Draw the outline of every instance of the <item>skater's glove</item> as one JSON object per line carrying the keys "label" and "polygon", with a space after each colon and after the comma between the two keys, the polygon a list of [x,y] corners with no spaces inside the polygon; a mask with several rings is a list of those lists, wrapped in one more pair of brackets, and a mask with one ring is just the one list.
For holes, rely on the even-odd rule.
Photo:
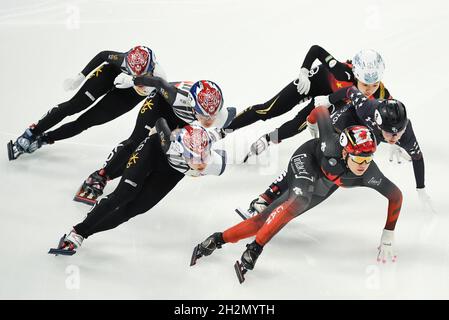
{"label": "skater's glove", "polygon": [[434,213],[436,213],[436,211],[433,205],[432,199],[431,198],[427,193],[425,188],[417,188],[418,196],[424,210],[424,211]]}
{"label": "skater's glove", "polygon": [[394,158],[396,158],[397,163],[400,164],[402,163],[402,160],[409,161],[409,162],[412,161],[411,157],[399,146],[395,144],[391,144],[390,147],[390,152],[389,161],[392,162],[394,161]]}
{"label": "skater's glove", "polygon": [[255,155],[259,155],[260,154],[267,149],[270,143],[268,134],[266,134],[253,143],[250,148],[250,152]]}
{"label": "skater's glove", "polygon": [[378,248],[378,252],[377,261],[380,262],[385,263],[389,260],[393,261],[391,262],[396,262],[397,258],[396,254],[395,256],[393,245],[394,247],[394,231],[384,229],[382,235],[379,247]]}
{"label": "skater's glove", "polygon": [[264,135],[251,145],[250,149],[250,153],[253,155],[258,155],[265,151],[271,143],[275,143],[276,144],[280,142],[278,139],[278,134],[277,129],[273,131]]}
{"label": "skater's glove", "polygon": [[306,68],[301,68],[297,82],[297,91],[302,95],[306,95],[309,93],[310,89],[311,83],[309,79],[309,70]]}
{"label": "skater's glove", "polygon": [[79,74],[72,78],[71,78],[64,80],[63,85],[64,90],[67,91],[74,90],[78,88],[85,79],[85,76],[81,73],[79,73]]}
{"label": "skater's glove", "polygon": [[134,86],[134,77],[125,73],[121,73],[115,78],[114,83],[115,87],[117,88],[124,89],[129,88]]}
{"label": "skater's glove", "polygon": [[156,121],[155,126],[156,130],[158,134],[160,143],[162,148],[165,154],[169,149],[172,141],[172,132],[169,127],[166,120],[164,118],[160,118]]}
{"label": "skater's glove", "polygon": [[227,134],[225,130],[222,128],[215,128],[215,127],[211,129],[206,129],[206,130],[214,143],[220,140],[225,138]]}
{"label": "skater's glove", "polygon": [[328,108],[332,105],[329,100],[329,96],[325,95],[327,96],[316,96],[314,99],[314,106],[316,107],[323,106],[327,108]]}

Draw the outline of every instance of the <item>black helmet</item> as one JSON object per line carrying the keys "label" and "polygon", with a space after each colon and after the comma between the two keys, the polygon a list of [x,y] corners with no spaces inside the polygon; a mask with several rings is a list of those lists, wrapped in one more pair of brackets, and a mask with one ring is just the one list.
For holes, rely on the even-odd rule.
{"label": "black helmet", "polygon": [[405,129],[408,123],[406,109],[403,103],[397,100],[393,99],[387,100],[382,100],[378,105],[375,111],[374,117],[376,122],[381,129],[387,132],[395,134]]}

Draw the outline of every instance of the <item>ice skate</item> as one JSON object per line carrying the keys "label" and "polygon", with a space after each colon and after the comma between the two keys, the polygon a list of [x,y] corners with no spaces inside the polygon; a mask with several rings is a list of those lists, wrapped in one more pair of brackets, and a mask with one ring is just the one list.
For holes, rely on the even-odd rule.
{"label": "ice skate", "polygon": [[217,232],[208,237],[208,238],[201,243],[196,246],[195,247],[193,251],[193,252],[190,265],[191,266],[195,265],[197,260],[203,256],[208,256],[213,253],[216,249],[220,249],[225,242],[223,241],[222,234],[221,232]]}
{"label": "ice skate", "polygon": [[84,203],[90,205],[95,205],[96,201],[103,193],[103,191],[107,183],[108,179],[105,174],[103,169],[93,172],[84,182],[78,191],[75,195],[73,200],[75,201]]}
{"label": "ice skate", "polygon": [[8,155],[9,161],[14,160],[24,153],[32,153],[38,149],[44,144],[41,136],[37,136],[31,131],[34,126],[30,126],[30,128],[27,128],[23,134],[17,138],[17,140],[13,143],[12,139],[7,145]]}
{"label": "ice skate", "polygon": [[247,248],[243,254],[241,258],[241,262],[238,261],[233,265],[240,283],[243,283],[245,280],[245,275],[248,270],[253,270],[256,262],[263,249],[263,247],[254,241],[250,244],[247,244]]}
{"label": "ice skate", "polygon": [[68,235],[64,234],[63,236],[60,240],[58,245],[57,248],[51,248],[48,253],[50,254],[61,255],[70,255],[70,256],[76,253],[75,249],[78,249],[81,245],[84,239],[81,235],[77,234],[73,229]]}

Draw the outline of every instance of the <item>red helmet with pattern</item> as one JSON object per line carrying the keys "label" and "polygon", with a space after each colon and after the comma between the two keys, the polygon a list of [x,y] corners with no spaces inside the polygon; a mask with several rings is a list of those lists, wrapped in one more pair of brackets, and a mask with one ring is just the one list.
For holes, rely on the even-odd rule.
{"label": "red helmet with pattern", "polygon": [[191,104],[195,111],[195,113],[207,118],[215,117],[222,108],[223,106],[223,97],[222,92],[219,86],[215,83],[211,81],[207,80],[201,80],[194,83],[189,92],[189,96],[191,101]]}
{"label": "red helmet with pattern", "polygon": [[155,65],[155,57],[151,49],[147,47],[143,46],[136,46],[127,52],[126,59],[126,66],[128,71],[133,75],[140,75],[149,72],[153,72]]}
{"label": "red helmet with pattern", "polygon": [[356,125],[345,128],[340,135],[340,144],[348,153],[352,155],[363,156],[369,156],[376,152],[377,145],[375,135],[368,128],[364,126],[359,125]]}
{"label": "red helmet with pattern", "polygon": [[179,142],[181,149],[180,151],[185,159],[190,162],[198,164],[206,163],[211,153],[211,146],[212,142],[210,137],[206,130],[202,127],[197,125],[188,125],[181,129],[176,138],[177,142]]}

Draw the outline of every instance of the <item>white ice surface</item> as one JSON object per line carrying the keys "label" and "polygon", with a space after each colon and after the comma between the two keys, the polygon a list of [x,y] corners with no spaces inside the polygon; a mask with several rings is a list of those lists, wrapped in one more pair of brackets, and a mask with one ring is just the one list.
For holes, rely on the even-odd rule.
{"label": "white ice surface", "polygon": [[[0,144],[5,148],[0,163],[0,299],[310,299],[449,298],[449,252],[448,181],[447,164],[449,157],[447,121],[449,2],[428,0],[417,3],[409,1],[275,1],[207,0],[121,1],[117,0],[75,1],[13,1],[0,2],[0,59],[2,66],[0,81]],[[384,173],[400,187],[404,195],[403,209],[396,228],[396,248],[399,259],[396,264],[378,265],[376,261],[377,247],[386,218],[387,200],[370,189],[339,190],[326,202],[291,222],[268,245],[244,285],[238,283],[232,265],[240,256],[249,240],[229,245],[190,268],[189,261],[193,246],[210,234],[240,222],[233,210],[237,206],[244,207],[278,175],[297,146],[309,139],[308,132],[287,140],[260,159],[261,164],[231,165],[222,177],[186,178],[154,209],[111,231],[92,236],[74,257],[54,257],[47,254],[48,248],[55,246],[60,236],[85,217],[88,207],[72,201],[73,194],[86,176],[101,165],[111,148],[130,134],[138,112],[137,108],[111,123],[90,129],[76,137],[43,148],[32,155],[25,155],[13,163],[7,160],[5,145],[53,106],[68,99],[74,93],[62,91],[62,80],[80,71],[95,54],[104,49],[123,51],[137,44],[144,44],[154,49],[170,80],[193,80],[205,78],[217,81],[224,91],[226,105],[242,110],[249,105],[266,101],[296,77],[305,54],[311,45],[320,44],[340,59],[351,58],[360,48],[373,48],[381,52],[386,62],[385,82],[393,95],[406,104],[426,160],[426,185],[439,214],[434,215],[422,210],[417,197],[411,164],[390,164],[387,159],[387,147],[382,145],[376,160]],[[294,116],[298,106],[292,112],[264,123],[260,122],[227,138],[231,154],[240,159],[251,141]],[[110,193],[116,184],[112,182],[106,189]]]}

